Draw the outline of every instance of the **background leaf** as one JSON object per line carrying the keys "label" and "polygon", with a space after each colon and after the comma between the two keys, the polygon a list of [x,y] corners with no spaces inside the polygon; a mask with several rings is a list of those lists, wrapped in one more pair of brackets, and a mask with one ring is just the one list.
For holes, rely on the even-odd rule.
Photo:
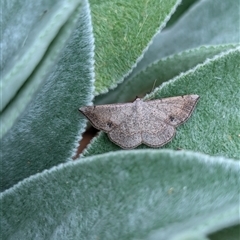
{"label": "background leaf", "polygon": [[[57,2],[53,1],[50,4],[43,0],[43,6],[39,8],[39,3],[33,3],[27,4],[26,2],[20,3],[16,1],[10,3],[5,1],[3,5],[6,11],[2,19],[3,25],[3,40],[1,44],[3,52],[3,59],[1,68],[3,71],[1,89],[2,93],[0,110],[2,111],[14,96],[30,75],[43,56],[47,49],[47,48],[59,30],[73,12],[75,8],[79,5],[79,1],[75,0],[65,1]],[[13,42],[14,38],[17,38],[17,43]],[[8,20],[10,14],[14,17]],[[28,14],[22,16],[23,12]],[[12,35],[17,36],[12,39]],[[19,29],[15,26],[20,26]]]}
{"label": "background leaf", "polygon": [[[239,1],[234,0],[226,1],[211,0],[197,1],[191,1],[191,6],[187,11],[186,9],[189,5],[189,1],[185,0],[177,9],[165,28],[161,31],[153,38],[151,43],[141,59],[131,73],[125,77],[123,82],[119,84],[117,88],[110,90],[109,93],[98,96],[95,100],[96,104],[131,101],[134,98],[151,90],[154,84],[154,81],[149,83],[147,88],[139,82],[132,88],[131,87],[133,79],[136,80],[139,73],[145,70],[148,66],[161,60],[165,61],[167,57],[179,59],[179,62],[167,65],[159,66],[159,74],[158,78],[162,80],[155,83],[155,87],[171,78],[166,79],[164,75],[167,70],[163,68],[167,66],[168,73],[173,76],[176,72],[174,71],[177,67],[179,72],[183,72],[188,69],[180,67],[189,62],[185,62],[187,53],[189,53],[189,61],[192,57],[192,62],[188,66],[189,69],[195,65],[203,62],[209,58],[213,57],[213,53],[221,50],[221,46],[223,52],[227,44],[229,48],[234,43],[239,44],[240,41],[239,36],[240,28],[238,23],[239,21]],[[130,87],[132,92],[132,96],[130,96],[126,93]],[[200,46],[204,46],[206,48],[199,48]],[[148,82],[147,77],[144,82]],[[184,59],[180,59],[182,55]]]}
{"label": "background leaf", "polygon": [[141,59],[142,53],[147,47],[151,39],[158,31],[164,27],[171,14],[174,12],[177,6],[182,1],[178,0],[164,0],[160,2],[156,0],[147,1],[149,0],[130,0],[132,1],[119,0],[99,2],[100,1],[90,0],[93,19],[93,26],[96,48],[95,67],[96,77],[95,88],[96,86],[95,95],[107,92],[109,88],[114,88],[117,84],[123,80],[123,76],[127,74],[135,63],[137,59]]}
{"label": "background leaf", "polygon": [[207,59],[212,58],[220,53],[225,51],[229,49],[233,49],[240,45],[235,44],[235,45],[229,44],[231,45],[222,45],[207,47],[201,47],[194,49],[189,50],[163,58],[149,66],[138,74],[132,78],[129,78],[114,89],[109,91],[108,94],[104,94],[96,97],[94,101],[96,105],[100,104],[120,102],[119,103],[132,101],[136,98],[134,96],[142,97],[146,94],[149,93],[156,87],[178,75],[181,73],[193,68],[200,63],[202,63]]}
{"label": "background leaf", "polygon": [[[32,100],[41,87],[44,82],[47,78],[47,74],[53,69],[55,65],[58,60],[60,54],[64,48],[72,32],[75,28],[76,24],[79,14],[79,9],[76,9],[68,20],[60,30],[55,38],[51,43],[46,52],[44,56],[34,70],[29,78],[25,79],[21,71],[16,71],[16,79],[11,79],[11,81],[16,82],[17,79],[21,81],[25,81],[24,85],[19,88],[17,93],[1,114],[0,118],[1,122],[2,129],[1,133],[1,137],[11,128],[24,111],[28,105]],[[28,59],[25,63],[27,68],[32,59]],[[57,12],[61,12],[62,9],[58,10],[54,10]],[[45,31],[42,35],[48,35]],[[38,36],[36,36],[37,40],[35,41],[39,41]],[[65,9],[64,4],[61,8]],[[42,41],[46,41],[46,39],[41,39]],[[22,52],[25,48],[21,49]],[[8,90],[4,89],[3,92]],[[56,12],[55,15],[59,15]]]}
{"label": "background leaf", "polygon": [[82,6],[78,8],[75,28],[72,33],[55,66],[47,76],[46,82],[41,89],[24,114],[2,140],[1,177],[1,190],[8,188],[19,181],[31,175],[71,159],[76,143],[84,129],[86,122],[80,115],[77,109],[82,105],[86,105],[90,103],[92,99],[93,85],[93,39],[91,30],[89,10],[87,2],[83,2]]}
{"label": "background leaf", "polygon": [[156,228],[164,239],[169,239],[169,229],[172,233],[184,230],[188,225],[188,232],[198,229],[197,233],[202,234],[211,229],[226,225],[226,221],[232,219],[234,223],[238,217],[239,175],[239,164],[232,160],[207,156],[191,152],[164,150],[135,150],[131,151],[123,151],[86,158],[82,161],[69,162],[25,180],[2,194],[1,201],[3,208],[3,217],[1,221],[3,238],[36,239],[96,239],[144,239]]}
{"label": "background leaf", "polygon": [[147,52],[129,77],[131,78],[142,70],[148,65],[164,57],[178,53],[183,51],[201,46],[210,46],[222,44],[240,43],[239,34],[240,28],[238,23],[239,21],[239,10],[240,5],[239,1],[233,0],[226,1],[210,0],[202,0],[193,5],[182,17],[171,27],[170,27],[156,35]]}

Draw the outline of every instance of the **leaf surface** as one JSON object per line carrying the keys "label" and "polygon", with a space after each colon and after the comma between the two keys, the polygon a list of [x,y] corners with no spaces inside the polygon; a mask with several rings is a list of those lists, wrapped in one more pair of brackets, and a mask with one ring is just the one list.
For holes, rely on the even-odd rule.
{"label": "leaf surface", "polygon": [[230,226],[225,223],[231,221],[236,225],[238,217],[239,191],[239,165],[237,161],[219,157],[212,157],[205,155],[191,152],[166,150],[150,150],[121,151],[85,158],[82,162],[81,160],[60,165],[44,172],[28,178],[2,194],[1,199],[3,210],[1,219],[2,233],[4,239],[13,239],[17,237],[21,239],[78,239],[90,239],[144,239],[152,235],[156,229],[163,239],[169,239],[169,230],[173,233],[180,231],[194,231],[201,235],[223,226]]}

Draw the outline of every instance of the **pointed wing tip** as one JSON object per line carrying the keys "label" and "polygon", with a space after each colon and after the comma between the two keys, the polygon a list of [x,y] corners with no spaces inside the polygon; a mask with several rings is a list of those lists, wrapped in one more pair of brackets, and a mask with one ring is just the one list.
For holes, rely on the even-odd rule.
{"label": "pointed wing tip", "polygon": [[78,109],[81,113],[85,115],[89,113],[90,111],[91,113],[94,108],[94,106],[84,106],[82,107],[81,107]]}
{"label": "pointed wing tip", "polygon": [[194,99],[196,102],[200,97],[200,96],[196,94],[191,94],[193,95],[190,95],[192,99]]}
{"label": "pointed wing tip", "polygon": [[86,107],[80,107],[78,110],[82,113],[86,112]]}

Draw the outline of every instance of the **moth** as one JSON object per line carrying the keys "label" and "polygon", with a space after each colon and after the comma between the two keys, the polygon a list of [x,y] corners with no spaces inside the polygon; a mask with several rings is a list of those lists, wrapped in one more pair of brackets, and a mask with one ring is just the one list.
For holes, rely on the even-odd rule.
{"label": "moth", "polygon": [[131,149],[135,148],[141,144],[144,144],[151,147],[160,147],[171,141],[174,136],[176,131],[176,127],[184,123],[191,115],[199,99],[199,95],[186,95],[146,101],[138,98],[132,103],[122,103],[91,106],[86,106],[79,108],[79,111],[86,116],[94,127],[106,133],[112,142],[124,149]]}

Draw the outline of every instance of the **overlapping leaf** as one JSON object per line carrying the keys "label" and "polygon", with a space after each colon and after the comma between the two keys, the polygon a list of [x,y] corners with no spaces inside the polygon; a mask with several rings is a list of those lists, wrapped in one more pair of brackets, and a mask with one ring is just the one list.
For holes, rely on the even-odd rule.
{"label": "overlapping leaf", "polygon": [[[78,7],[67,25],[67,29],[63,28],[63,34],[70,35],[68,40],[60,54],[58,61],[46,76],[46,82],[39,91],[36,97],[32,99],[31,104],[18,121],[4,137],[1,143],[2,150],[1,165],[1,190],[6,189],[24,178],[65,161],[73,155],[73,150],[76,145],[76,141],[80,138],[80,134],[84,131],[86,121],[82,118],[78,112],[78,107],[82,105],[90,104],[92,99],[93,85],[93,42],[89,9],[88,3],[84,0],[82,5]],[[51,58],[56,52],[51,52],[41,64],[51,64]],[[46,70],[47,66],[40,67],[36,71],[36,78],[44,77],[42,74],[42,68]],[[59,41],[64,40],[60,36]]]}
{"label": "overlapping leaf", "polygon": [[198,236],[204,235],[224,226],[229,226],[229,222],[237,224],[238,215],[239,181],[239,164],[232,160],[208,156],[191,152],[166,150],[146,150],[122,151],[87,158],[83,161],[70,162],[25,180],[1,195],[1,202],[3,209],[3,215],[1,219],[2,235],[4,239],[13,239],[17,237],[21,239],[77,239],[143,239],[154,236],[154,229],[162,239],[168,239],[176,233],[193,232]]}
{"label": "overlapping leaf", "polygon": [[137,59],[141,59],[143,51],[145,50],[153,37],[159,30],[163,28],[170,16],[181,2],[180,0],[165,0],[160,2],[157,0],[145,1],[147,0],[135,0],[127,1],[123,0],[105,1],[100,1],[90,0],[93,19],[93,24],[96,48],[96,62],[95,66],[96,72],[96,80],[95,85],[96,89],[95,94],[98,95],[106,92],[110,89],[116,87],[117,84],[123,80],[123,76],[127,74],[135,63]]}

